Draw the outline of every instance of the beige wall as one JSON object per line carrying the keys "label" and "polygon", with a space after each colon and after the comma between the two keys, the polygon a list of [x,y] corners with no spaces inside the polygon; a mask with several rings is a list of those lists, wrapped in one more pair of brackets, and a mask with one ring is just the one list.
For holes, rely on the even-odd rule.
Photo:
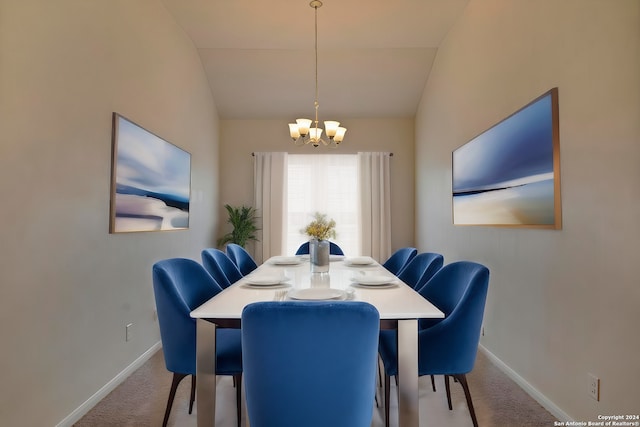
{"label": "beige wall", "polygon": [[[151,264],[157,260],[173,256],[199,257],[199,248],[209,245],[218,220],[217,115],[199,58],[190,40],[170,17],[160,1],[0,0],[0,193],[3,201],[0,211],[0,322],[2,381],[0,388],[0,426],[53,426],[60,422],[159,341],[151,279]],[[111,115],[114,110],[192,153],[194,198],[189,231],[112,235],[108,234],[111,151]],[[133,322],[133,340],[125,343],[125,325]]]}
{"label": "beige wall", "polygon": [[[348,129],[344,141],[338,149],[333,149],[308,146],[295,147],[288,134],[287,119],[277,120],[221,120],[220,157],[221,186],[219,214],[224,217],[223,204],[228,203],[234,205],[253,205],[253,160],[251,153],[255,151],[285,151],[291,154],[328,153],[356,153],[360,151],[389,151],[395,153],[391,160],[392,226],[392,249],[414,245],[414,121],[410,119],[343,119],[343,123]],[[219,236],[227,231],[224,223],[218,232]]]}
{"label": "beige wall", "polygon": [[[464,13],[439,50],[416,118],[417,196],[417,243],[422,250],[443,251],[446,262],[467,258],[487,264],[492,274],[482,344],[562,412],[577,420],[596,420],[599,414],[637,414],[640,403],[636,385],[640,377],[638,327],[640,323],[640,287],[635,268],[640,262],[640,198],[638,194],[640,171],[640,3],[636,0],[540,0],[536,1],[472,0]],[[451,226],[451,151],[556,85],[559,89],[563,229],[559,231]],[[601,377],[601,402],[596,402],[587,395],[587,372]]]}

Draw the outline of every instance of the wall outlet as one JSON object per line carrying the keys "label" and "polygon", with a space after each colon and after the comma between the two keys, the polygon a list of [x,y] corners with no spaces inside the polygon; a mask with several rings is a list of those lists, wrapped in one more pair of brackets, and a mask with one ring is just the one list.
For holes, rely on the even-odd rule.
{"label": "wall outlet", "polygon": [[592,374],[588,373],[588,393],[591,397],[597,401],[599,401],[600,395],[600,379],[596,376]]}
{"label": "wall outlet", "polygon": [[153,320],[155,323],[158,319],[157,311],[155,308],[153,311]]}
{"label": "wall outlet", "polygon": [[125,339],[127,343],[133,339],[132,331],[133,333],[133,323],[130,323],[126,325],[126,334]]}

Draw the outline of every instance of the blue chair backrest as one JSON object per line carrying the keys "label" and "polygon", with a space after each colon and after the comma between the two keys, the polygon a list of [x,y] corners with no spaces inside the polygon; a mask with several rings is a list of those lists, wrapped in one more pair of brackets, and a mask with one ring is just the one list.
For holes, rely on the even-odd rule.
{"label": "blue chair backrest", "polygon": [[445,314],[445,318],[435,325],[419,331],[419,370],[421,375],[454,373],[465,374],[472,371],[476,357],[489,282],[489,270],[483,265],[468,261],[458,261],[445,266],[437,272],[420,293],[427,298]]}
{"label": "blue chair backrest", "polygon": [[375,390],[379,325],[379,313],[372,305],[363,302],[351,301],[335,302],[274,301],[249,304],[242,312],[242,349],[247,408],[252,427],[369,427],[371,423]]}
{"label": "blue chair backrest", "polygon": [[407,247],[399,249],[395,252],[383,263],[383,267],[395,275],[398,275],[402,270],[417,254],[417,249],[412,247]]}
{"label": "blue chair backrest", "polygon": [[[309,242],[304,242],[304,243],[300,245],[300,246],[296,252],[295,255],[305,255],[309,254]],[[344,255],[344,253],[340,247],[336,244],[333,242],[329,242],[330,244],[330,254],[333,255]]]}
{"label": "blue chair backrest", "polygon": [[444,262],[443,256],[440,254],[426,252],[428,253],[421,253],[415,256],[398,275],[401,280],[411,286],[413,289],[418,290],[424,286],[442,266]]}
{"label": "blue chair backrest", "polygon": [[244,276],[248,274],[257,268],[257,264],[256,263],[248,252],[241,246],[233,243],[229,243],[226,247],[226,253],[228,256],[234,263],[243,275]]}
{"label": "blue chair backrest", "polygon": [[173,258],[156,262],[152,267],[153,286],[165,362],[167,369],[172,372],[186,374],[195,374],[196,354],[196,320],[190,317],[190,312],[217,294],[221,289],[201,264],[193,260],[181,258]]}
{"label": "blue chair backrest", "polygon": [[220,287],[225,288],[229,286],[242,278],[243,276],[239,269],[223,251],[213,248],[203,249],[201,253],[202,263],[205,268],[218,284]]}

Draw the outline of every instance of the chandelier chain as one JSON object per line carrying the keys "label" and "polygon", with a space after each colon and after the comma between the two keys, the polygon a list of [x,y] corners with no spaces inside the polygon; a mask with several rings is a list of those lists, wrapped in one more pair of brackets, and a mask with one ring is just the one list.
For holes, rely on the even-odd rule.
{"label": "chandelier chain", "polygon": [[315,100],[314,104],[315,110],[315,124],[316,130],[318,127],[318,110],[319,106],[318,99],[318,49],[318,21],[317,17],[318,13],[318,5],[314,6],[315,16],[315,47],[314,45],[315,53]]}

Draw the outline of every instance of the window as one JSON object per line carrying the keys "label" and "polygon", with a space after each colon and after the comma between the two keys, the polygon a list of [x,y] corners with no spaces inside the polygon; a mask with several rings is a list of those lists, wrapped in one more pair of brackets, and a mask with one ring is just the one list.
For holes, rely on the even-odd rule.
{"label": "window", "polygon": [[288,205],[286,253],[293,254],[302,243],[309,239],[300,232],[312,219],[312,215],[316,212],[324,213],[336,221],[336,228],[337,238],[333,241],[340,246],[347,255],[360,254],[360,243],[358,221],[358,165],[357,154],[338,154],[334,155],[288,155]]}

